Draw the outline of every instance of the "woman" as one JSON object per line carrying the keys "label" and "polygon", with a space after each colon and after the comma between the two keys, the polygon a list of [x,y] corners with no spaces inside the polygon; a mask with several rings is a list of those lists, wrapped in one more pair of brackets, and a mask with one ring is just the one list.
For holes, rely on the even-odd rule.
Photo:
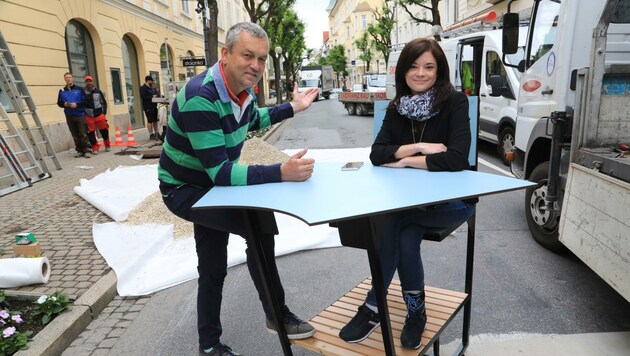
{"label": "woman", "polygon": [[[436,41],[420,38],[408,43],[401,52],[395,72],[396,95],[389,105],[381,128],[372,147],[370,158],[374,165],[395,168],[408,167],[433,171],[458,171],[469,168],[468,157],[471,135],[469,124],[467,96],[460,92],[456,92],[450,82],[448,64],[444,53]],[[420,243],[427,228],[441,228],[460,225],[473,214],[475,200],[452,202],[429,207],[390,213],[385,216],[379,231],[380,237],[379,254],[381,258],[385,286],[388,287],[397,269],[408,313],[401,336],[402,347],[413,349],[421,347],[421,336],[426,324],[426,317],[424,285],[424,274],[420,252]],[[374,291],[371,290],[353,318],[340,332],[340,337],[347,342],[361,342],[380,324]],[[434,189],[437,187],[423,187],[422,182],[418,182],[418,189]]]}

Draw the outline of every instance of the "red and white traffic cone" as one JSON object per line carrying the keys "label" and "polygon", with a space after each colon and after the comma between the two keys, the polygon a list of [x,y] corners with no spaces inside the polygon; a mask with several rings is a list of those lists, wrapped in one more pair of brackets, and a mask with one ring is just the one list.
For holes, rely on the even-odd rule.
{"label": "red and white traffic cone", "polygon": [[131,125],[128,125],[127,140],[126,146],[136,146],[137,144],[137,142],[135,140],[134,134]]}
{"label": "red and white traffic cone", "polygon": [[115,141],[110,145],[115,146],[125,146],[125,144],[123,141],[122,136],[119,125],[116,125],[115,137]]}

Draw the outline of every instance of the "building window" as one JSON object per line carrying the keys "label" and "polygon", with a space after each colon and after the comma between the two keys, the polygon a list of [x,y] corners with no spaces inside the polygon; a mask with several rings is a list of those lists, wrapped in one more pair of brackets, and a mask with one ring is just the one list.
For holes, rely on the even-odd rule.
{"label": "building window", "polygon": [[361,19],[362,27],[363,30],[367,29],[367,15],[361,15]]}
{"label": "building window", "polygon": [[81,86],[84,86],[84,77],[91,73],[97,73],[92,39],[88,31],[83,25],[76,21],[71,20],[66,27],[66,47],[68,58],[68,66],[74,78],[74,83]]}
{"label": "building window", "polygon": [[187,0],[181,0],[181,9],[182,13],[184,13],[189,15],[190,13],[189,1]]}
{"label": "building window", "polygon": [[110,68],[111,82],[112,83],[113,95],[114,103],[117,104],[122,104],[123,102],[123,98],[121,81],[120,70],[119,68]]}

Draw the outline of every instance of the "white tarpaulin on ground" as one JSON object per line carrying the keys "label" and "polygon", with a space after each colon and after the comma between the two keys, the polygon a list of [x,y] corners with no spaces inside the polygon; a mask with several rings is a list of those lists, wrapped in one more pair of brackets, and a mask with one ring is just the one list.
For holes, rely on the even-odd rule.
{"label": "white tarpaulin on ground", "polygon": [[[193,237],[173,239],[173,225],[159,225],[155,224],[133,225],[122,223],[133,209],[137,207],[144,199],[158,190],[157,171],[156,165],[119,167],[114,170],[103,173],[90,180],[81,180],[81,186],[75,188],[75,192],[118,222],[93,225],[93,236],[96,247],[116,274],[118,280],[117,289],[120,296],[135,296],[148,294],[197,278],[197,259]],[[276,241],[276,256],[303,250],[341,246],[337,230],[324,225],[310,227],[298,219],[282,214],[275,214],[279,231]],[[340,162],[340,166],[347,161],[368,161],[369,148],[349,149],[309,150],[307,157],[312,157],[318,162]],[[228,247],[228,265],[231,266],[245,262],[245,242],[240,236],[231,235]],[[291,155],[300,150],[286,150],[285,153]]]}

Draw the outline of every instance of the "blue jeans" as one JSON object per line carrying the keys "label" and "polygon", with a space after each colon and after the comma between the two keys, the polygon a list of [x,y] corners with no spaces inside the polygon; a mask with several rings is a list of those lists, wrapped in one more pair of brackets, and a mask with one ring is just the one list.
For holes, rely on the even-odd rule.
{"label": "blue jeans", "polygon": [[[443,228],[460,225],[468,219],[474,212],[474,204],[468,204],[461,201],[457,201],[426,208],[418,208],[390,213],[385,216],[379,231],[379,241],[378,252],[380,257],[384,283],[386,291],[397,269],[403,291],[424,291],[424,273],[420,250],[420,245],[427,228]],[[373,306],[377,305],[374,290],[370,289],[365,302]]]}
{"label": "blue jeans", "polygon": [[[219,341],[222,331],[220,316],[223,284],[227,273],[227,250],[229,233],[246,236],[244,215],[241,210],[233,209],[190,209],[194,204],[209,191],[209,188],[203,188],[187,185],[178,188],[166,187],[160,187],[164,202],[168,209],[180,218],[193,222],[198,264],[197,326],[201,348],[205,349],[215,346]],[[250,275],[258,292],[267,319],[273,320],[270,303],[267,299],[259,270],[257,266],[252,252],[247,247],[246,252],[246,260]],[[275,262],[275,258],[269,258],[267,262],[270,268],[271,276],[274,282],[281,307],[286,310],[284,292]],[[262,241],[264,256],[274,256],[275,241],[273,234],[257,234]]]}

